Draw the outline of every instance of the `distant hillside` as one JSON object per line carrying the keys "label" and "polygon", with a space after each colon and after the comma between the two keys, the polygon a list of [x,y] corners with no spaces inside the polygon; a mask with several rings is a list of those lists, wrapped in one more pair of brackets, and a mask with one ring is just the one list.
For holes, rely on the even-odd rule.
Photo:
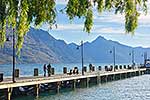
{"label": "distant hillside", "polygon": [[[67,44],[62,40],[58,40],[53,37],[47,32],[39,29],[34,29],[32,27],[25,37],[23,48],[21,51],[21,53],[20,58],[17,58],[17,63],[63,63],[74,63],[81,62],[81,58],[80,49],[78,50],[76,49],[78,45],[74,44],[75,43]],[[111,63],[113,60],[112,53],[111,55],[110,50],[112,50],[112,47],[115,46],[116,48],[116,62],[121,63],[119,62],[126,63],[131,62],[131,56],[129,55],[130,51],[131,53],[132,47],[126,46],[114,41],[108,40],[100,36],[97,39],[90,43],[88,42],[84,43],[84,62],[87,62],[108,63],[106,62]],[[0,63],[2,64],[7,63],[11,63],[12,57],[12,45],[11,41],[7,42],[6,42],[3,48],[0,48]],[[143,58],[142,57],[142,53],[145,51],[150,51],[150,49],[148,48],[144,48],[138,47],[133,49],[135,49],[135,58],[136,62],[142,62]]]}

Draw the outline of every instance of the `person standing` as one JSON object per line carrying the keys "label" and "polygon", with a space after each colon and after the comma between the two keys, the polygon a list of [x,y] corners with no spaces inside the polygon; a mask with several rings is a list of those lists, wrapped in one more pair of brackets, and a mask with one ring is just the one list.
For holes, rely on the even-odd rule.
{"label": "person standing", "polygon": [[51,65],[49,64],[48,63],[47,68],[48,76],[51,76]]}
{"label": "person standing", "polygon": [[46,64],[44,64],[43,69],[44,73],[44,77],[46,77]]}
{"label": "person standing", "polygon": [[92,70],[92,68],[93,66],[90,62],[89,67],[90,73]]}

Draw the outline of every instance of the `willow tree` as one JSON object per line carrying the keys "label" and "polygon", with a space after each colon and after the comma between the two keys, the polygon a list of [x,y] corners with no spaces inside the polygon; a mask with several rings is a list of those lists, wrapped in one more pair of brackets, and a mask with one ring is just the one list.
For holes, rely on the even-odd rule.
{"label": "willow tree", "polygon": [[[17,41],[16,46],[19,52],[22,47],[23,43],[25,34],[27,33],[30,27],[31,23],[35,25],[35,26],[39,26],[43,24],[43,23],[47,23],[51,26],[55,24],[56,24],[56,1],[54,0],[0,0],[0,45],[4,44],[6,40],[6,27],[15,29],[15,32],[17,37]],[[68,2],[64,10],[70,20],[72,20],[76,17],[81,18],[81,17],[85,19],[84,22],[84,31],[88,32],[88,34],[91,30],[93,25],[93,7],[97,7],[97,10],[100,14],[104,11],[109,10],[116,11],[113,13],[120,13],[124,15],[125,15],[125,28],[127,33],[134,33],[134,32],[138,25],[138,18],[140,15],[140,11],[144,12],[145,14],[147,11],[147,0],[68,0]]]}

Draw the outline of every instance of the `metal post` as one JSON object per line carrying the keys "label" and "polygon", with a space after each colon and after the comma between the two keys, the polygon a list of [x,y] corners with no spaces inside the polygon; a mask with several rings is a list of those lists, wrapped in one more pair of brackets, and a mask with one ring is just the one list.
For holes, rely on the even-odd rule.
{"label": "metal post", "polygon": [[132,50],[132,65],[134,65],[134,50]]}
{"label": "metal post", "polygon": [[146,64],[147,54],[147,52],[144,52],[144,66]]}
{"label": "metal post", "polygon": [[115,54],[115,47],[113,45],[113,52],[114,64],[114,72],[115,70],[115,57],[116,59]]}
{"label": "metal post", "polygon": [[15,33],[14,32],[15,30],[13,28],[13,67],[12,78],[13,84],[15,81]]}
{"label": "metal post", "polygon": [[83,69],[84,65],[83,62],[84,64],[83,59],[83,41],[81,41],[81,54],[82,66],[82,75],[84,75],[84,70]]}

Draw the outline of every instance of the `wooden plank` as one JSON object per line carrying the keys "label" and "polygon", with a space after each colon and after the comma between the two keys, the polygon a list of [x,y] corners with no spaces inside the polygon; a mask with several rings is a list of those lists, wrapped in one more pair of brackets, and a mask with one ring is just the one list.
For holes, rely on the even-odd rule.
{"label": "wooden plank", "polygon": [[114,71],[107,72],[105,71],[100,71],[88,72],[84,74],[86,75],[82,75],[81,73],[77,75],[73,75],[59,74],[54,75],[50,77],[36,76],[38,77],[24,77],[16,78],[16,83],[12,83],[12,79],[10,78],[4,78],[4,81],[2,82],[0,82],[0,89],[10,88],[15,87],[25,86],[39,84],[49,83],[61,81],[74,80],[80,79],[93,77],[97,77],[98,75],[103,76],[118,74],[132,72],[140,71],[144,71],[147,69],[145,68],[141,69],[132,69],[128,70],[126,69],[122,70],[118,70],[114,72]]}

